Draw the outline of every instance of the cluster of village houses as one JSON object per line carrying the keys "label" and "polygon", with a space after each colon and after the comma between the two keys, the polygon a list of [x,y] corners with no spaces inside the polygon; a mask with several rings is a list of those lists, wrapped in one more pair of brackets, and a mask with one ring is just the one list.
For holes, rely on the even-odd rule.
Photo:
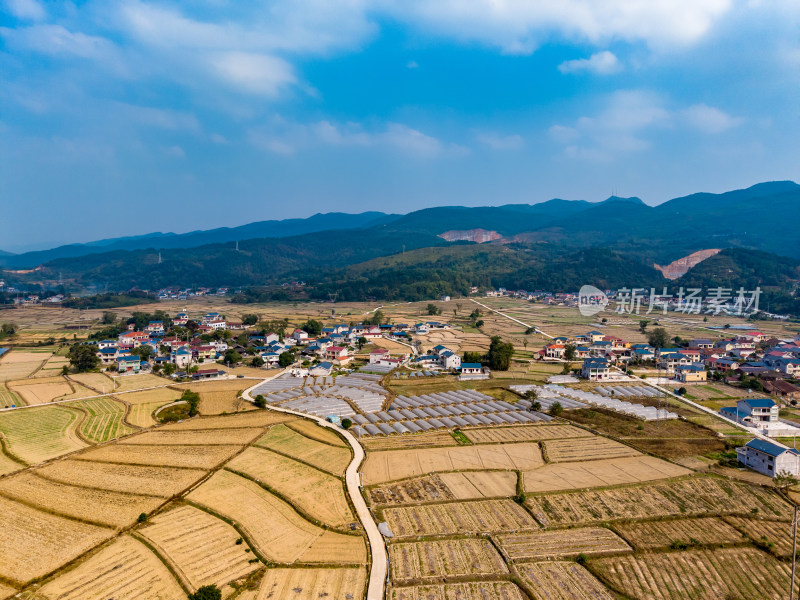
{"label": "cluster of village houses", "polygon": [[[226,320],[220,313],[211,312],[194,321],[191,333],[182,338],[167,335],[163,321],[152,321],[140,332],[132,325],[115,339],[97,341],[97,354],[103,366],[114,368],[121,374],[136,373],[151,369],[155,365],[173,364],[178,376],[185,375],[192,366],[199,368],[191,375],[196,378],[215,377],[222,374],[217,368],[201,369],[201,366],[221,360],[229,349],[254,357],[260,357],[266,368],[277,366],[283,353],[292,350],[314,363],[312,375],[328,375],[334,368],[347,366],[354,358],[362,341],[378,345],[381,339],[393,339],[408,346],[408,333],[424,335],[432,331],[450,329],[448,324],[432,321],[414,324],[370,325],[337,325],[323,328],[321,336],[313,337],[300,328],[283,337],[276,333],[247,332],[243,323]],[[409,345],[409,352],[393,353],[381,348],[374,349],[368,355],[369,364],[390,370],[406,363],[409,359],[411,349]],[[440,345],[432,357],[426,356],[416,361],[421,366],[431,367],[435,363],[439,368],[457,371],[461,366],[460,357]],[[191,319],[186,313],[180,313],[171,321],[175,326],[186,327]],[[147,345],[151,348],[150,357],[144,361],[134,349]],[[215,340],[206,335],[221,331],[236,332],[237,336],[227,336]],[[246,334],[246,342],[242,344],[241,331]]]}

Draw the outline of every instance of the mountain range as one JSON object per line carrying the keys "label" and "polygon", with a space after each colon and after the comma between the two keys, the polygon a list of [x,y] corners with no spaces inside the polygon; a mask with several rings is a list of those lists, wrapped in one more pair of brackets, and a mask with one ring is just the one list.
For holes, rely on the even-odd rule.
{"label": "mountain range", "polygon": [[150,289],[172,286],[251,286],[257,288],[299,280],[314,284],[303,293],[316,294],[336,289],[355,297],[429,297],[438,280],[440,289],[460,289],[474,285],[532,289],[576,289],[583,283],[605,283],[608,287],[636,283],[658,285],[671,283],[655,265],[669,265],[668,276],[678,284],[686,278],[715,279],[714,265],[723,270],[727,281],[758,281],[761,270],[777,292],[792,293],[800,274],[800,185],[790,181],[761,183],[746,189],[719,194],[697,193],[650,207],[638,198],[611,197],[601,203],[556,199],[536,204],[512,204],[488,207],[449,206],[429,208],[402,215],[370,212],[353,215],[334,213],[283,221],[263,221],[238,227],[178,234],[163,234],[111,239],[0,258],[6,280],[48,285],[61,280],[69,287],[111,290]]}

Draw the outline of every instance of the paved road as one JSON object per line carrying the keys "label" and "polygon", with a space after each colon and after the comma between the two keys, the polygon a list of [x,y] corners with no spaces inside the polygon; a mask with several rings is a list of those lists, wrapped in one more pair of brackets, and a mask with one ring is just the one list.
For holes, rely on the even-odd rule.
{"label": "paved road", "polygon": [[544,332],[537,327],[530,325],[519,320],[506,314],[492,308],[473,299],[470,299],[471,301],[488,310],[496,313],[527,328],[533,328],[535,332],[540,334],[551,339],[555,337]]}
{"label": "paved road", "polygon": [[[268,409],[298,416],[315,421],[318,425],[334,430],[345,438],[353,450],[354,458],[346,469],[345,478],[348,493],[356,510],[357,515],[368,537],[371,551],[372,561],[366,600],[384,600],[386,576],[387,577],[388,558],[384,540],[360,491],[360,475],[358,470],[365,457],[365,451],[353,434],[318,417],[279,407],[268,405]],[[283,372],[264,380],[244,391],[242,395],[246,400],[253,401],[251,391],[260,384],[278,377]]]}

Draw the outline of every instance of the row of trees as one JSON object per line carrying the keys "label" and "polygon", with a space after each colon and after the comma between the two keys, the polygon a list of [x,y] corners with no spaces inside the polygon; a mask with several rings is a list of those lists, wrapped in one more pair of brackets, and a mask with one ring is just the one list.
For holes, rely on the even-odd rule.
{"label": "row of trees", "polygon": [[500,336],[492,336],[488,352],[484,354],[477,352],[468,351],[464,353],[463,361],[467,363],[479,363],[492,369],[498,371],[507,371],[510,366],[511,358],[514,352],[514,348],[512,344],[507,342],[503,342]]}

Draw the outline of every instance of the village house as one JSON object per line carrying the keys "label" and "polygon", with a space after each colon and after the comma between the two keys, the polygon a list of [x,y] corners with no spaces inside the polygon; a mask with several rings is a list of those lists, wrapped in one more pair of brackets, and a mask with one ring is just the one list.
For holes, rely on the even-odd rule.
{"label": "village house", "polygon": [[691,364],[689,365],[682,365],[677,367],[675,373],[677,379],[683,383],[695,383],[707,381],[707,372],[703,366],[696,364]]}
{"label": "village house", "polygon": [[766,392],[772,395],[777,396],[789,402],[794,401],[800,402],[800,388],[786,381],[779,379],[773,380],[765,380],[762,382]]}
{"label": "village house", "polygon": [[369,357],[369,364],[378,364],[382,360],[390,358],[390,354],[388,350],[380,348],[378,348],[370,352]]}
{"label": "village house", "polygon": [[701,338],[697,338],[699,339],[694,339],[690,340],[689,344],[689,348],[696,349],[709,349],[714,347],[714,342],[709,339]]}
{"label": "village house", "polygon": [[159,334],[164,335],[165,331],[164,325],[162,321],[150,321],[143,331],[149,335]]}
{"label": "village house", "polygon": [[753,439],[744,446],[735,448],[739,462],[754,470],[770,477],[785,473],[795,476],[800,475],[800,452],[792,448],[787,448],[778,444],[760,439]]}
{"label": "village house", "polygon": [[601,357],[585,358],[581,370],[581,376],[585,379],[592,381],[600,381],[607,380],[609,376],[609,370],[608,359]]}
{"label": "village house", "polygon": [[130,373],[132,374],[139,373],[141,368],[141,357],[133,355],[135,356],[125,356],[117,358],[117,371],[120,373]]}
{"label": "village house", "polygon": [[777,405],[773,400],[766,398],[746,398],[738,401],[736,407],[723,407],[720,411],[721,415],[737,422],[748,426],[759,427],[764,424],[775,423],[779,422],[779,409]]}

